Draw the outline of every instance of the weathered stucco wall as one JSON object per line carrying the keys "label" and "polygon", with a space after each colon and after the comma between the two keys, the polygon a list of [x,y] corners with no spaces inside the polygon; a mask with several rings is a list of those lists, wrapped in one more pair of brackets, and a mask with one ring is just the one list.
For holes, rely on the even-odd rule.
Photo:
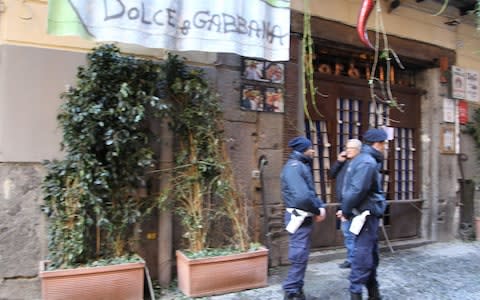
{"label": "weathered stucco wall", "polygon": [[442,85],[439,81],[440,71],[437,69],[432,69],[422,73],[416,81],[426,92],[422,99],[421,135],[422,149],[420,161],[420,168],[422,176],[422,199],[424,200],[422,212],[423,213],[422,224],[423,237],[436,241],[441,241],[450,240],[457,235],[458,224],[456,224],[458,216],[458,189],[457,180],[459,177],[457,158],[456,154],[441,154],[440,150],[441,142],[440,138],[443,121],[443,100],[447,95],[448,90],[446,85]]}
{"label": "weathered stucco wall", "polygon": [[62,154],[60,148],[61,131],[58,127],[56,117],[61,100],[60,95],[65,89],[67,85],[74,85],[77,67],[85,63],[85,55],[81,53],[59,50],[9,45],[1,45],[0,50],[1,59],[0,63],[0,162],[40,162],[46,159],[60,158]]}

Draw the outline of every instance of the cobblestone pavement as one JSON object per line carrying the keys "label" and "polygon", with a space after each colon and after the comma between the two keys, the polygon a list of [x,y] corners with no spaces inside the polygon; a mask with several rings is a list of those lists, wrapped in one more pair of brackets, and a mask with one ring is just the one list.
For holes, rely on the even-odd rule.
{"label": "cobblestone pavement", "polygon": [[[446,243],[435,243],[405,250],[397,250],[393,253],[387,252],[382,252],[378,275],[382,299],[387,300],[480,300],[480,242],[470,242],[454,241]],[[341,269],[337,266],[344,259],[337,259],[324,262],[310,262],[307,271],[304,289],[308,300],[336,300],[349,299],[348,282],[349,269]],[[283,300],[281,282],[287,272],[287,267],[271,269],[269,276],[269,285],[264,288],[217,296],[196,299],[227,300]],[[177,291],[170,291],[169,293],[160,297],[161,300],[182,299],[189,299]],[[368,298],[365,290],[364,299]]]}

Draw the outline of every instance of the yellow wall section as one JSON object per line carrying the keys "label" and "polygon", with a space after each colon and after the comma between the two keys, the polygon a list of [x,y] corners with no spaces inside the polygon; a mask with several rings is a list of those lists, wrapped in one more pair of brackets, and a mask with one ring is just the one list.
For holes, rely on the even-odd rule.
{"label": "yellow wall section", "polygon": [[24,1],[14,0],[4,0],[6,7],[6,11],[2,14],[2,19],[5,18],[3,39],[4,43],[26,45],[32,45],[49,48],[57,48],[79,50],[91,49],[95,45],[93,42],[84,40],[78,37],[61,37],[49,35],[46,33],[47,28],[48,8],[46,0],[28,0]]}
{"label": "yellow wall section", "polygon": [[[478,53],[480,46],[479,34],[473,25],[473,17],[461,17],[469,20],[470,25],[462,23],[457,26],[450,26],[443,24],[452,18],[458,12],[453,8],[449,8],[440,16],[432,16],[433,12],[440,10],[441,6],[439,3],[430,3],[426,9],[424,5],[420,6],[413,0],[403,0],[401,5],[391,13],[387,13],[387,1],[379,1],[382,6],[382,15],[387,33],[397,36],[422,41],[458,51],[457,65],[480,68],[480,57]],[[54,36],[46,34],[47,22],[47,0],[4,0],[6,10],[0,14],[0,39],[2,43],[36,46],[40,47],[66,49],[77,51],[86,51],[92,48],[96,43],[84,40],[78,37],[62,36]],[[312,15],[341,22],[355,27],[358,13],[362,0],[310,0],[311,11]],[[165,53],[158,49],[148,49],[133,45],[122,45],[124,51],[152,56],[162,57]],[[303,11],[304,0],[292,0],[291,4],[292,10]],[[367,25],[370,30],[375,29],[375,12],[374,10]],[[207,60],[215,59],[211,56]],[[206,61],[202,56],[201,61]]]}
{"label": "yellow wall section", "polygon": [[[382,15],[385,28],[388,34],[420,41],[436,45],[457,51],[457,65],[461,67],[466,67],[480,70],[480,43],[479,34],[474,25],[474,16],[469,16],[461,17],[461,23],[457,26],[449,26],[444,23],[458,16],[458,11],[454,8],[449,8],[440,16],[434,16],[433,14],[441,9],[441,5],[437,3],[428,3],[421,6],[416,4],[414,0],[402,0],[401,5],[396,9],[390,13],[387,12],[387,1],[382,1],[378,2],[382,5]],[[338,21],[352,26],[356,25],[358,12],[361,6],[361,0],[309,0],[312,15],[321,17],[326,19]],[[303,10],[304,0],[292,0],[291,5],[292,9],[299,11]],[[371,30],[375,30],[375,12],[373,10],[366,27]]]}

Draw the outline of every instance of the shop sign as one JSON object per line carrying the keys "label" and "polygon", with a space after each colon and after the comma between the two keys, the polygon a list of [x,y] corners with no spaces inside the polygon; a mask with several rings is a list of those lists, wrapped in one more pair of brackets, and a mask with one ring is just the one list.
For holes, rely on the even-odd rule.
{"label": "shop sign", "polygon": [[459,123],[463,125],[467,124],[468,122],[468,102],[464,100],[460,100],[459,102],[458,100],[458,107]]}
{"label": "shop sign", "polygon": [[466,73],[464,69],[456,66],[452,66],[451,69],[451,82],[450,86],[451,90],[451,97],[457,99],[465,99],[466,95]]}
{"label": "shop sign", "polygon": [[478,92],[479,86],[479,74],[477,71],[473,70],[467,70],[466,73],[466,100],[477,102],[479,101],[479,90]]}

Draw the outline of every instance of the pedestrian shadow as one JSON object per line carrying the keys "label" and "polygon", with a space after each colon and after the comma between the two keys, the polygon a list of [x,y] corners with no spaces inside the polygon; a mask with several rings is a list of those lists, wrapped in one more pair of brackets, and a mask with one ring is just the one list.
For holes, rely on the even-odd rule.
{"label": "pedestrian shadow", "polygon": [[324,292],[315,295],[307,293],[306,294],[306,299],[311,300],[349,300],[350,298],[350,292],[347,290],[338,290],[338,291],[330,293],[328,291]]}

